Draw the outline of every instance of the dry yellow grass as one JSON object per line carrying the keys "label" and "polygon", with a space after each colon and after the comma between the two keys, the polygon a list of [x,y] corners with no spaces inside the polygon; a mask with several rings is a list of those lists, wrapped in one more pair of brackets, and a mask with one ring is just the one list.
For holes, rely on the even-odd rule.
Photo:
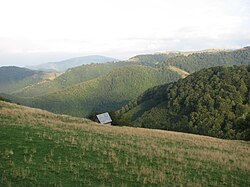
{"label": "dry yellow grass", "polygon": [[189,73],[175,66],[168,66],[168,69],[172,71],[177,73],[183,78],[187,77],[189,74]]}

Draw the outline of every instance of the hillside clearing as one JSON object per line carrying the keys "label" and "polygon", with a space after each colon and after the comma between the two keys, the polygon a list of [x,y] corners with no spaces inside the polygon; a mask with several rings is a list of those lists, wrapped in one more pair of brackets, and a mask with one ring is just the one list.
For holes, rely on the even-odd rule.
{"label": "hillside clearing", "polygon": [[16,105],[0,101],[0,178],[0,186],[94,186],[98,185],[109,186],[174,186],[178,185],[191,186],[250,186],[250,146],[249,142],[218,139],[204,136],[164,131],[125,127],[117,127],[97,124],[85,119],[75,118],[67,116],[57,115],[41,110]]}
{"label": "hillside clearing", "polygon": [[183,78],[187,77],[189,74],[189,73],[175,66],[169,66],[168,69],[172,71],[177,73]]}

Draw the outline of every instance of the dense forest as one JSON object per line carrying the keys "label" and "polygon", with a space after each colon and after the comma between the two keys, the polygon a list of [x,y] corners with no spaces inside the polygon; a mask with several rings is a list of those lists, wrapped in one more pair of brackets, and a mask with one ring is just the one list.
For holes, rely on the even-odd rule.
{"label": "dense forest", "polygon": [[134,126],[137,127],[152,128],[179,131],[212,136],[221,138],[250,140],[250,66],[235,66],[231,67],[215,67],[202,70],[176,82],[155,87],[148,90],[134,101],[132,101],[113,114],[114,124]]}

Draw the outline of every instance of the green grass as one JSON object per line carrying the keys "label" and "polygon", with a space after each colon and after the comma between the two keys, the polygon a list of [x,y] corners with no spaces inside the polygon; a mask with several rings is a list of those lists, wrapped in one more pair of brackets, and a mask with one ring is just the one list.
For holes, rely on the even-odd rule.
{"label": "green grass", "polygon": [[85,119],[57,115],[44,111],[16,105],[0,101],[0,186],[182,186],[250,186],[250,142],[224,140],[202,136],[164,131],[125,127],[115,127],[107,125],[99,125]]}

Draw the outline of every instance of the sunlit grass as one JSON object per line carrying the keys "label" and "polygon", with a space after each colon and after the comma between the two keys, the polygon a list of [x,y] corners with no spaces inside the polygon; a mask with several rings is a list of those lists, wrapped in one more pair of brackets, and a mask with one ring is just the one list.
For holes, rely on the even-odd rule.
{"label": "sunlit grass", "polygon": [[224,140],[189,134],[155,130],[124,127],[115,127],[107,125],[100,125],[85,119],[57,115],[41,110],[0,102],[0,186],[105,186],[218,186],[250,186],[250,146],[249,142]]}

